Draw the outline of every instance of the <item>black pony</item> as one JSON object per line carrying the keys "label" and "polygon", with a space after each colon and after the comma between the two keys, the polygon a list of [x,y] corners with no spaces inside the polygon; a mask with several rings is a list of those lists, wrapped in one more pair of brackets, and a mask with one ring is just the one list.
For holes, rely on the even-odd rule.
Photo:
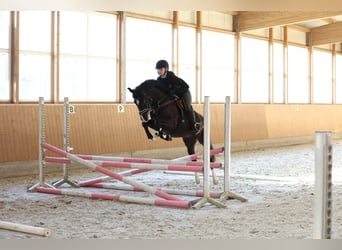
{"label": "black pony", "polygon": [[[184,105],[182,100],[174,96],[169,96],[163,84],[156,80],[150,80],[146,80],[134,89],[128,88],[128,90],[133,94],[134,101],[138,108],[141,121],[147,136],[151,141],[154,137],[150,132],[149,127],[157,131],[156,135],[165,140],[171,141],[173,137],[182,137],[183,141],[186,145],[188,154],[190,155],[195,153],[195,145],[197,141],[203,145],[204,135],[204,119],[202,115],[196,112],[195,115],[196,122],[200,122],[200,128],[197,133],[191,129],[188,118],[183,110]],[[215,157],[214,155],[209,158],[211,162],[215,162]],[[210,149],[214,148],[210,142]]]}

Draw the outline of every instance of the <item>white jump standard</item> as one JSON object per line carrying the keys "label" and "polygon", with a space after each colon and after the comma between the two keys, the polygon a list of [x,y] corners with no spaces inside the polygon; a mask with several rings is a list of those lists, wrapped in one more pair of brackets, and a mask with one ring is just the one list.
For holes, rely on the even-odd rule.
{"label": "white jump standard", "polygon": [[[72,106],[70,106],[68,97],[64,97],[64,121],[63,140],[64,151],[69,152],[73,149],[70,147],[69,140],[70,120],[70,116],[71,110],[73,110]],[[68,166],[68,164],[64,163],[63,166],[63,178],[53,183],[53,186],[58,187],[66,183],[74,187],[78,187],[77,183],[69,179]]]}
{"label": "white jump standard", "polygon": [[314,216],[313,239],[331,239],[332,209],[332,156],[331,131],[317,131],[315,134],[315,181],[314,204]]}

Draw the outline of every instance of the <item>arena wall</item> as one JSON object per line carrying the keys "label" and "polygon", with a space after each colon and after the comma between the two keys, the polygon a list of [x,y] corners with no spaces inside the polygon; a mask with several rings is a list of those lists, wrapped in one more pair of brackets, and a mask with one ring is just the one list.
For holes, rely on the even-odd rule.
{"label": "arena wall", "polygon": [[[316,130],[330,130],[337,136],[342,132],[342,105],[281,105],[259,104],[232,104],[231,118],[232,122],[231,130],[233,150],[243,150],[255,147],[262,142],[270,146],[277,146],[277,144],[295,144],[310,141]],[[70,115],[70,144],[73,149],[73,153],[96,154],[128,154],[133,155],[140,151],[149,154],[153,152],[170,152],[170,149],[181,149],[176,152],[182,155],[187,154],[181,139],[175,138],[170,143],[160,139],[153,141],[148,141],[140,122],[135,104],[124,104],[124,112],[118,112],[118,104],[73,104],[75,108],[75,113]],[[38,104],[24,104],[12,105],[2,104],[0,108],[0,165],[24,161],[34,161],[38,159]],[[45,141],[56,146],[63,147],[63,104],[46,104],[46,134]],[[224,143],[224,104],[213,104],[211,106],[211,131],[212,143],[220,145]],[[203,104],[193,104],[194,109],[203,114]]]}

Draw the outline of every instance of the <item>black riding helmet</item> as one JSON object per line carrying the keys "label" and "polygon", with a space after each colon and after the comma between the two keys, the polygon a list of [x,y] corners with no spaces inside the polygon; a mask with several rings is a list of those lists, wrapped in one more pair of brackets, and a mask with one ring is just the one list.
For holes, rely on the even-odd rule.
{"label": "black riding helmet", "polygon": [[167,61],[165,60],[159,60],[156,64],[156,69],[166,68],[167,71],[169,69],[169,65]]}

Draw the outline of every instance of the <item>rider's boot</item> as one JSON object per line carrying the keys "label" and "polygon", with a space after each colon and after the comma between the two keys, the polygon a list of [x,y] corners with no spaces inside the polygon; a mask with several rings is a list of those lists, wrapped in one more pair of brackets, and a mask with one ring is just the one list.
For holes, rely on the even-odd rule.
{"label": "rider's boot", "polygon": [[193,110],[189,110],[188,109],[187,114],[189,121],[190,128],[195,132],[198,132],[200,128],[200,123],[196,122],[195,118],[195,114]]}

